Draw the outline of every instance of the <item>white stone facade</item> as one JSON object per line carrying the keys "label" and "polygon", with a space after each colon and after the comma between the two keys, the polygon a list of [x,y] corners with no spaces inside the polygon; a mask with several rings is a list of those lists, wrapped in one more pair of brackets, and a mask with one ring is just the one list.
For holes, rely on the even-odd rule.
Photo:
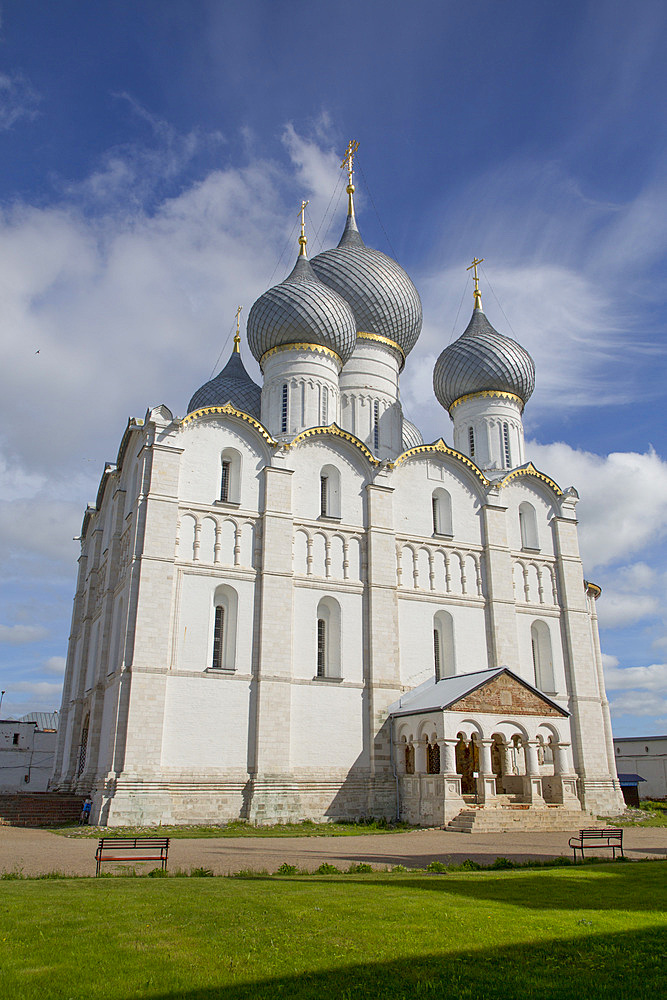
{"label": "white stone facade", "polygon": [[[53,788],[93,793],[96,817],[108,823],[218,821],[244,815],[252,820],[396,814],[395,787],[387,709],[405,691],[422,684],[434,672],[433,621],[439,611],[451,616],[454,640],[452,671],[463,674],[503,665],[536,685],[531,629],[539,621],[547,629],[552,655],[546,693],[572,714],[560,739],[570,745],[579,798],[592,811],[608,812],[618,799],[607,704],[602,681],[593,592],[586,592],[577,546],[574,493],[564,493],[528,466],[493,484],[469,461],[441,444],[418,447],[383,466],[352,436],[324,427],[281,448],[257,423],[236,412],[203,412],[179,421],[161,406],[128,426],[117,464],[103,476],[97,508],[86,513]],[[323,598],[337,610],[328,643],[339,645],[325,676],[317,676],[317,623]],[[212,668],[215,604],[221,594],[230,597],[227,659],[220,668]],[[339,509],[329,517],[320,512],[320,472],[325,469],[337,472]],[[222,454],[237,452],[235,501],[218,501]],[[432,496],[444,489],[451,499],[451,534],[433,534]],[[530,504],[535,513],[538,545],[527,552],[521,543],[520,504]]]}
{"label": "white stone facade", "polygon": [[[444,740],[438,782],[408,818],[425,823],[449,819],[457,797],[440,786],[460,787],[446,743],[477,735],[484,756],[491,741],[521,739],[524,764],[520,791],[530,803],[573,801],[597,813],[623,808],[616,772],[595,612],[596,587],[585,584],[577,542],[576,491],[562,489],[523,460],[522,398],[497,388],[472,394],[450,406],[459,451],[437,442],[404,450],[399,374],[422,323],[416,290],[386,257],[365,251],[355,228],[353,245],[339,244],[339,257],[362,276],[370,253],[375,296],[347,363],[321,340],[335,327],[327,308],[352,318],[340,295],[320,294],[318,280],[302,260],[303,282],[283,282],[275,319],[254,306],[253,344],[265,378],[260,410],[251,416],[230,396],[178,418],[161,405],[126,428],[115,465],[106,467],[95,504],[85,515],[52,789],[93,795],[93,822],[119,824],[217,822],[245,816],[250,822],[398,815],[401,811],[399,753],[412,741],[419,757],[413,782],[429,772],[420,740]],[[560,707],[558,725],[479,713],[468,719],[446,711],[434,728],[407,731],[392,712],[401,697],[431,679],[465,675],[505,667]],[[537,738],[552,742],[550,772],[537,770],[532,757]],[[232,368],[236,387],[248,375],[238,359],[207,386],[219,386]],[[312,334],[299,318],[311,293],[318,304]],[[481,794],[489,801],[492,770],[481,772]],[[466,448],[468,426],[474,426],[480,452]],[[509,460],[500,429],[508,424]],[[477,349],[475,379],[483,378]],[[504,339],[494,332],[496,357]]]}

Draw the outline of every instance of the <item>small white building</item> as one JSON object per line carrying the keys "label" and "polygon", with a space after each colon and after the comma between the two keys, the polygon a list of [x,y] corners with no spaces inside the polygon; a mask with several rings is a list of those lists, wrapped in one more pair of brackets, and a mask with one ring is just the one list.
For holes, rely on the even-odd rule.
{"label": "small white building", "polygon": [[95,504],[85,513],[52,789],[93,795],[93,823],[220,822],[243,816],[251,822],[406,815],[417,823],[445,822],[474,791],[485,807],[501,807],[507,795],[533,810],[584,808],[609,815],[624,809],[616,772],[595,611],[599,588],[585,582],[578,549],[575,489],[562,489],[525,456],[522,413],[534,387],[534,362],[520,345],[494,330],[484,313],[477,285],[472,318],[460,338],[443,351],[434,368],[434,391],[454,429],[454,448],[439,439],[429,444],[403,415],[398,381],[421,330],[422,306],[415,285],[394,260],[364,245],[355,221],[350,178],[348,218],[340,244],[308,262],[303,229],[297,263],[287,279],[261,296],[249,312],[246,336],[263,373],[263,386],[253,384],[241,360],[239,336],[225,369],[195,393],[182,419],[162,404],[128,423],[115,464],[105,467]]}
{"label": "small white building", "polygon": [[24,716],[19,720],[0,720],[0,793],[33,792],[43,792],[47,790],[48,783],[54,766],[58,724],[58,713],[36,713]]}
{"label": "small white building", "polygon": [[636,774],[645,780],[639,785],[639,799],[667,799],[667,736],[656,737],[622,737],[613,739],[617,771]]}

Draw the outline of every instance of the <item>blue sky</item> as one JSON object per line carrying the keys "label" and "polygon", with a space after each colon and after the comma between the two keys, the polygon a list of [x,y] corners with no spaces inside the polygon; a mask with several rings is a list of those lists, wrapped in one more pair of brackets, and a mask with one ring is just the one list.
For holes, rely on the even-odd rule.
{"label": "blue sky", "polygon": [[414,279],[424,300],[425,328],[402,377],[403,406],[428,439],[451,436],[448,419],[433,398],[430,383],[434,358],[465,326],[472,303],[467,265],[474,254],[484,257],[482,285],[486,313],[498,329],[521,340],[537,360],[537,389],[525,412],[530,457],[562,485],[580,491],[581,542],[587,576],[604,586],[599,606],[608,685],[617,735],[667,731],[667,485],[665,275],[667,13],[664,4],[485,2],[271,2],[6,0],[0,3],[0,335],[5,358],[0,374],[0,686],[6,690],[3,715],[57,707],[68,633],[82,508],[94,500],[103,464],[114,460],[126,419],[162,402],[179,414],[228,346],[235,311],[285,275],[295,254],[293,228],[301,198],[309,198],[310,251],[337,241],[345,213],[339,160],[350,136],[361,141],[356,178],[359,222],[366,242],[396,256]]}

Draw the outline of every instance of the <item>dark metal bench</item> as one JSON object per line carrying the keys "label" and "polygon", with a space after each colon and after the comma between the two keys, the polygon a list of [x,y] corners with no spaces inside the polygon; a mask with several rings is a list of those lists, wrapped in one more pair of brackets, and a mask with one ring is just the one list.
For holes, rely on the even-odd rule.
{"label": "dark metal bench", "polygon": [[102,862],[149,861],[160,862],[162,870],[166,872],[170,838],[141,837],[129,838],[114,838],[108,837],[99,839],[95,857],[97,862],[96,871],[96,876],[100,874]]}
{"label": "dark metal bench", "polygon": [[581,851],[581,859],[584,860],[584,851],[585,847],[600,848],[610,848],[613,852],[613,859],[616,859],[616,851],[620,850],[620,856],[624,858],[622,842],[624,831],[620,828],[593,828],[579,830],[579,837],[574,837],[569,840],[569,846],[573,848],[574,863],[577,859],[577,851]]}

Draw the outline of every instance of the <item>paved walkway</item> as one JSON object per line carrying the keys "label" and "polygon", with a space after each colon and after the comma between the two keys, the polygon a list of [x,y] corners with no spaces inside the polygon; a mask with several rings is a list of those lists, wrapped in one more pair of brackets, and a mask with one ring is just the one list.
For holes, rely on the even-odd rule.
{"label": "paved walkway", "polygon": [[[394,834],[361,835],[346,837],[173,839],[170,847],[169,866],[171,871],[199,867],[209,868],[217,874],[226,874],[245,869],[275,871],[283,861],[312,871],[325,861],[345,870],[352,862],[364,861],[378,867],[400,864],[410,867],[426,867],[432,860],[456,864],[467,858],[487,864],[500,855],[515,860],[546,860],[562,855],[571,856],[567,833],[518,833],[469,835],[434,829]],[[26,876],[56,871],[74,875],[94,875],[96,840],[91,838],[68,838],[46,831],[0,826],[0,871],[22,871]],[[667,828],[631,828],[624,831],[624,849],[628,858],[667,858]],[[611,851],[599,851],[600,856],[609,858]]]}

